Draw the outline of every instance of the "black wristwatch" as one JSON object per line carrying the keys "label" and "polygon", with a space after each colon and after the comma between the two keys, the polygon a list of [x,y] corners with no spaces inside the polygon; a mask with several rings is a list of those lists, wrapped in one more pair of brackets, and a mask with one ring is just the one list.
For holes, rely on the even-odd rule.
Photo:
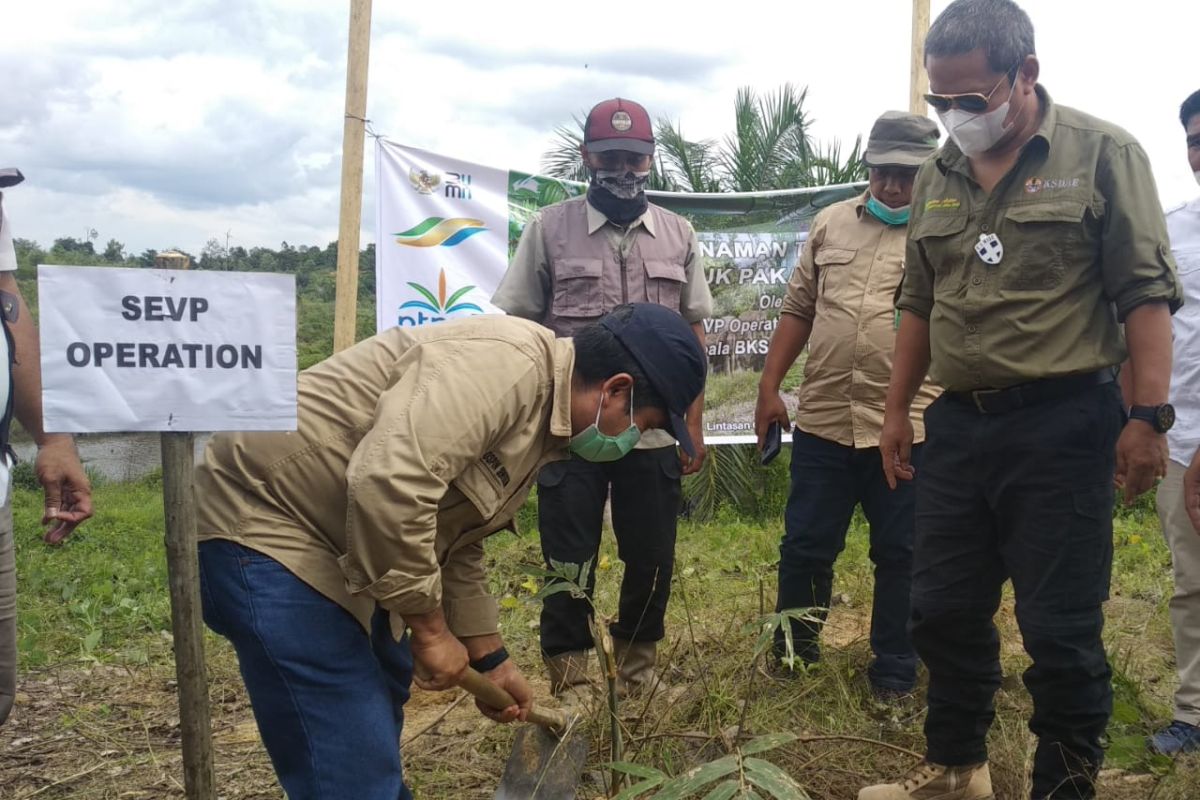
{"label": "black wristwatch", "polygon": [[1176,415],[1174,407],[1168,403],[1157,405],[1134,405],[1130,407],[1128,415],[1131,420],[1135,419],[1143,421],[1151,425],[1157,433],[1165,433],[1171,429],[1175,423]]}

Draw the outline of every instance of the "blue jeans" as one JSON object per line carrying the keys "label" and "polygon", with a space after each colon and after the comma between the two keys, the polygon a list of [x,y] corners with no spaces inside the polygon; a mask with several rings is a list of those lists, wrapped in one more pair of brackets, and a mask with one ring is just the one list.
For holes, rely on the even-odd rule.
{"label": "blue jeans", "polygon": [[300,580],[277,561],[229,540],[208,540],[199,544],[200,577],[204,620],[212,630],[230,640],[235,650],[261,736],[288,800],[412,800],[402,778],[399,743],[413,667],[407,635],[398,642],[392,638],[387,613],[377,610],[369,637],[351,614]]}
{"label": "blue jeans", "polygon": [[[907,692],[915,686],[917,658],[907,631],[915,517],[915,492],[912,483],[900,482],[894,491],[887,487],[878,448],[852,448],[797,430],[792,438],[791,489],[785,512],[785,534],[780,546],[779,591],[776,610],[817,607],[828,608],[831,600],[834,562],[844,547],[849,524],[856,505],[861,504],[870,526],[870,557],[876,568],[870,638],[874,659],[867,672],[873,686]],[[796,656],[807,662],[819,661],[819,624],[795,621],[791,624]],[[919,465],[922,445],[913,446],[912,463]],[[784,637],[777,631],[776,652],[782,654]]]}

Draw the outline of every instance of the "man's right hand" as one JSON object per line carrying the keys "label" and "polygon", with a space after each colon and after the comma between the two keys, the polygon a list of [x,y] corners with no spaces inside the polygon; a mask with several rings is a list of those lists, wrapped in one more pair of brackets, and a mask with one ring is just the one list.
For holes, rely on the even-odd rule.
{"label": "man's right hand", "polygon": [[914,429],[908,412],[886,411],[880,439],[880,449],[884,474],[890,489],[895,489],[899,480],[909,481],[915,477],[915,471],[911,463],[911,453],[915,435]]}
{"label": "man's right hand", "polygon": [[783,432],[791,431],[790,419],[786,405],[778,390],[768,390],[760,386],[755,412],[755,429],[758,449],[762,450],[768,428],[772,422],[778,421]]}
{"label": "man's right hand", "polygon": [[442,691],[459,685],[469,663],[468,650],[450,631],[445,625],[442,612],[438,610],[415,618],[405,618],[411,629],[411,649],[415,661],[414,680],[420,688],[431,691]]}

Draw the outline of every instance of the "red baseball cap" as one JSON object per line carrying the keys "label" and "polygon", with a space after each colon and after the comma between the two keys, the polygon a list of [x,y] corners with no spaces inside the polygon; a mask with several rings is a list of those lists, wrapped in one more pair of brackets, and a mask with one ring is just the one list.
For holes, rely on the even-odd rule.
{"label": "red baseball cap", "polygon": [[584,142],[590,152],[601,152],[613,150],[623,150],[646,155],[654,154],[655,142],[651,120],[644,107],[635,102],[620,98],[614,98],[599,103],[589,112],[584,128]]}

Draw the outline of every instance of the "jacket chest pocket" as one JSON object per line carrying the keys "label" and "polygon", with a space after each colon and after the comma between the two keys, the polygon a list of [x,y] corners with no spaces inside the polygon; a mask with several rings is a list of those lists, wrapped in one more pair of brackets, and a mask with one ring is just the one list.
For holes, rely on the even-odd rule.
{"label": "jacket chest pocket", "polygon": [[850,279],[851,265],[857,254],[857,248],[849,248],[833,246],[823,246],[814,254],[814,264],[816,268],[818,283],[818,292],[823,297],[828,297],[832,294],[835,300],[838,292],[844,289]]}
{"label": "jacket chest pocket", "polygon": [[554,282],[552,311],[557,316],[571,318],[587,318],[600,316],[603,311],[603,297],[601,283],[603,272],[603,261],[599,259],[570,258],[556,261],[553,265],[553,278]]}
{"label": "jacket chest pocket", "polygon": [[1006,226],[1001,238],[1005,245],[1005,255],[1000,265],[1002,289],[1021,291],[1041,291],[1055,289],[1061,285],[1069,269],[1078,268],[1092,260],[1086,227],[1083,223],[1086,205],[1075,200],[1015,206],[1005,213]]}
{"label": "jacket chest pocket", "polygon": [[498,514],[509,495],[504,478],[511,482],[512,478],[506,473],[497,473],[496,469],[488,464],[483,459],[474,463],[454,480],[454,484],[485,521],[490,520]]}
{"label": "jacket chest pocket", "polygon": [[686,269],[680,264],[663,260],[648,260],[644,262],[646,294],[647,301],[679,311],[681,302],[682,290],[687,281]]}

